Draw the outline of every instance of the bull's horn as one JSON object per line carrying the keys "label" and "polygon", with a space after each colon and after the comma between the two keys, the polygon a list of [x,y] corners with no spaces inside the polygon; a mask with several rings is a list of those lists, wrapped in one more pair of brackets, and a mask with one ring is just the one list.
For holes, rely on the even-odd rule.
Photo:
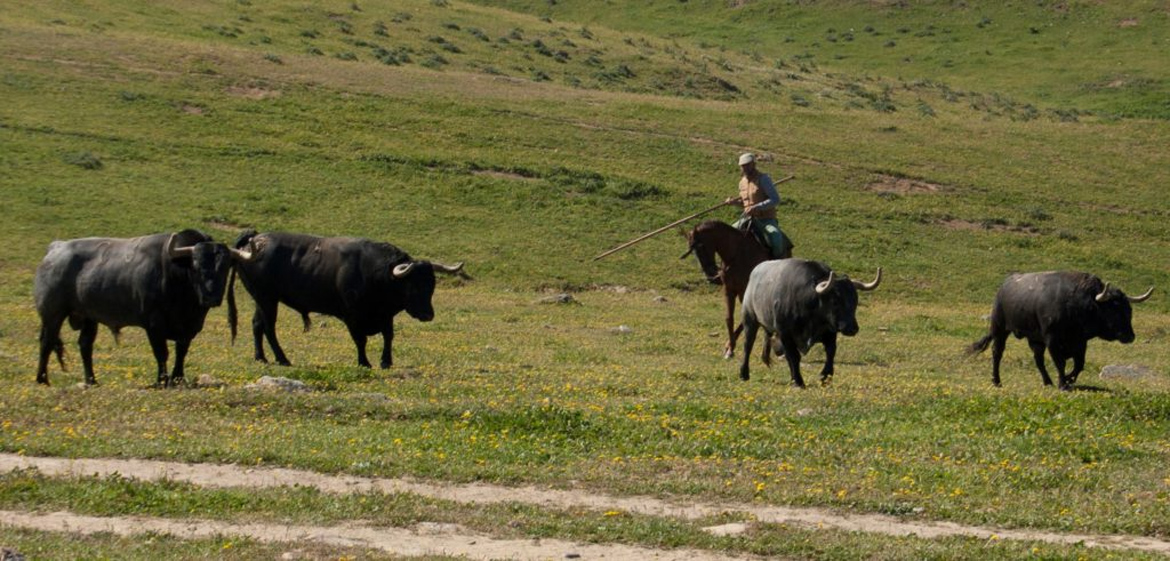
{"label": "bull's horn", "polygon": [[818,295],[823,294],[830,289],[832,285],[835,280],[835,272],[830,271],[829,277],[824,281],[816,285],[815,290]]}
{"label": "bull's horn", "polygon": [[1140,296],[1134,297],[1128,297],[1129,301],[1135,303],[1140,303],[1145,301],[1149,299],[1152,294],[1154,287],[1150,287],[1145,293]]}
{"label": "bull's horn", "polygon": [[1095,301],[1100,303],[1108,300],[1107,294],[1110,287],[1109,282],[1105,282],[1103,288],[1101,292],[1095,296]]}
{"label": "bull's horn", "polygon": [[410,274],[416,265],[414,261],[406,263],[400,264],[394,267],[392,271],[393,278],[399,279],[403,278]]}
{"label": "bull's horn", "polygon": [[174,259],[191,256],[194,252],[194,246],[178,247],[175,246],[177,242],[176,238],[176,234],[171,234],[166,245],[166,251],[169,258]]}
{"label": "bull's horn", "polygon": [[447,274],[457,274],[461,272],[464,266],[464,262],[459,262],[453,265],[446,265],[432,262],[432,266],[436,271]]}
{"label": "bull's horn", "polygon": [[882,268],[878,267],[875,280],[869,283],[866,283],[854,280],[852,281],[857,290],[864,291],[870,291],[876,289],[880,283],[882,278]]}
{"label": "bull's horn", "polygon": [[243,262],[250,262],[256,258],[256,249],[254,239],[248,239],[247,244],[247,249],[245,250],[228,247],[234,259]]}
{"label": "bull's horn", "polygon": [[686,252],[685,253],[681,255],[679,259],[684,259],[691,255],[694,251],[694,246],[690,246]]}
{"label": "bull's horn", "polygon": [[229,250],[234,259],[243,262],[247,262],[251,261],[254,257],[254,252],[241,250],[228,247]]}

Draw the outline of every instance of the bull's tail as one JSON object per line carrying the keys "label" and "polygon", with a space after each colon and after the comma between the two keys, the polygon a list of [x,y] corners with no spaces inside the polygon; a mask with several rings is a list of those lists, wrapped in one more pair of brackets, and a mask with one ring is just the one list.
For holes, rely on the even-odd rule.
{"label": "bull's tail", "polygon": [[228,301],[228,319],[232,346],[237,338],[238,311],[234,294],[234,288],[236,273],[236,267],[232,266],[229,276],[227,297]]}
{"label": "bull's tail", "polygon": [[[231,338],[231,342],[233,345],[237,337],[238,315],[238,311],[235,300],[234,289],[237,268],[234,264],[229,274],[227,298],[228,298],[228,319]],[[253,237],[257,235],[257,231],[253,229],[248,229],[239,235],[233,244],[236,249],[241,249],[249,244]]]}
{"label": "bull's tail", "polygon": [[989,332],[987,335],[971,344],[966,351],[966,355],[970,356],[981,353],[987,349],[993,339],[993,334]]}

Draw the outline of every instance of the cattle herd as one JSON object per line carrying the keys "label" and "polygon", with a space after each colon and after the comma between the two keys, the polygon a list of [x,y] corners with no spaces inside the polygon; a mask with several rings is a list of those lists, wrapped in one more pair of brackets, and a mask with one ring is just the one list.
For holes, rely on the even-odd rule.
{"label": "cattle herd", "polygon": [[[77,331],[86,384],[96,384],[92,362],[93,346],[100,323],[117,335],[124,326],[143,327],[157,363],[157,385],[165,387],[182,382],[184,360],[193,338],[201,331],[209,309],[220,305],[227,293],[232,337],[236,335],[237,316],[233,284],[237,274],[256,304],[252,322],[255,360],[266,362],[265,339],[277,364],[290,364],[276,337],[277,310],[282,303],[300,314],[307,330],[311,312],[341,319],[356,346],[358,365],[371,367],[366,352],[367,338],[382,335],[381,368],[392,366],[393,317],[403,310],[421,322],[434,319],[432,301],[436,273],[462,275],[462,263],[450,266],[414,258],[394,245],[356,238],[328,238],[300,234],[245,232],[230,246],[191,229],[128,239],[88,238],[52,242],[34,277],[34,297],[41,320],[37,383],[48,384],[48,362],[53,353],[64,368],[61,328],[66,321]],[[1070,390],[1083,369],[1087,342],[1094,338],[1129,343],[1134,340],[1131,303],[1149,299],[1154,288],[1134,298],[1089,273],[1062,271],[1010,275],[995,295],[988,334],[967,349],[972,355],[992,346],[992,382],[1000,385],[1000,364],[1008,334],[1027,340],[1044,384],[1052,386],[1043,355],[1047,350],[1057,368],[1059,388]],[[819,342],[827,354],[820,378],[826,383],[833,374],[838,334],[853,336],[860,330],[855,316],[859,291],[875,290],[881,281],[882,269],[871,283],[852,280],[815,261],[791,258],[764,262],[752,267],[743,296],[744,353],[739,377],[749,380],[749,358],[760,328],[765,332],[762,359],[768,365],[772,353],[786,357],[793,384],[804,387],[799,357]],[[168,341],[175,341],[175,362],[168,375]],[[1068,359],[1074,363],[1066,374]]]}

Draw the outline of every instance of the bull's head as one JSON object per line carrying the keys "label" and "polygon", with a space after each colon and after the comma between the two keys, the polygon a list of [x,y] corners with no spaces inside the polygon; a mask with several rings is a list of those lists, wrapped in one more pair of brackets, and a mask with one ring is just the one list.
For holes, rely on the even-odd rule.
{"label": "bull's head", "polygon": [[425,261],[410,261],[393,266],[391,270],[391,277],[402,282],[404,297],[405,309],[409,315],[420,321],[427,322],[432,320],[435,314],[432,304],[432,298],[436,283],[435,278],[435,272],[466,277],[462,270],[464,266],[462,262],[451,266]]}
{"label": "bull's head", "polygon": [[1099,325],[1089,326],[1098,328],[1097,336],[1106,340],[1116,340],[1122,343],[1130,343],[1136,338],[1132,326],[1132,308],[1130,304],[1143,302],[1149,299],[1153,291],[1153,286],[1142,295],[1137,297],[1130,297],[1124,294],[1121,290],[1104,283],[1102,290],[1094,296]]}
{"label": "bull's head", "polygon": [[[251,260],[253,255],[251,251],[244,251],[228,248],[225,244],[212,241],[211,238],[192,229],[170,235],[166,245],[166,254],[168,259],[185,267],[186,259],[190,261],[189,275],[200,306],[207,308],[215,307],[222,303],[227,283],[227,276],[234,262]],[[178,246],[180,236],[188,239],[195,237],[198,241],[191,245]]]}
{"label": "bull's head", "polygon": [[835,272],[830,271],[828,277],[815,286],[815,291],[819,299],[824,319],[838,332],[846,336],[853,336],[860,330],[856,320],[856,310],[858,302],[858,291],[870,291],[876,289],[881,282],[882,270],[879,266],[874,282],[866,283],[850,279],[846,276],[837,276]]}

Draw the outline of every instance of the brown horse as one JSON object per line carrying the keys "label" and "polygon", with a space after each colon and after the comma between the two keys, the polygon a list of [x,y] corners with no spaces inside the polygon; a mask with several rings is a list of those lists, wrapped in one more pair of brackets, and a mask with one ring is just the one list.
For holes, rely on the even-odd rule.
{"label": "brown horse", "polygon": [[[726,324],[728,332],[728,339],[723,358],[730,359],[734,354],[736,341],[743,329],[742,324],[737,325],[734,318],[736,300],[742,301],[751,271],[761,262],[770,258],[769,250],[762,245],[750,231],[744,232],[726,223],[715,220],[701,222],[689,232],[682,232],[690,247],[679,259],[684,259],[692,253],[696,256],[708,282],[723,285],[726,308]],[[792,257],[790,248],[781,258]],[[719,255],[720,265],[716,264],[715,255]]]}

